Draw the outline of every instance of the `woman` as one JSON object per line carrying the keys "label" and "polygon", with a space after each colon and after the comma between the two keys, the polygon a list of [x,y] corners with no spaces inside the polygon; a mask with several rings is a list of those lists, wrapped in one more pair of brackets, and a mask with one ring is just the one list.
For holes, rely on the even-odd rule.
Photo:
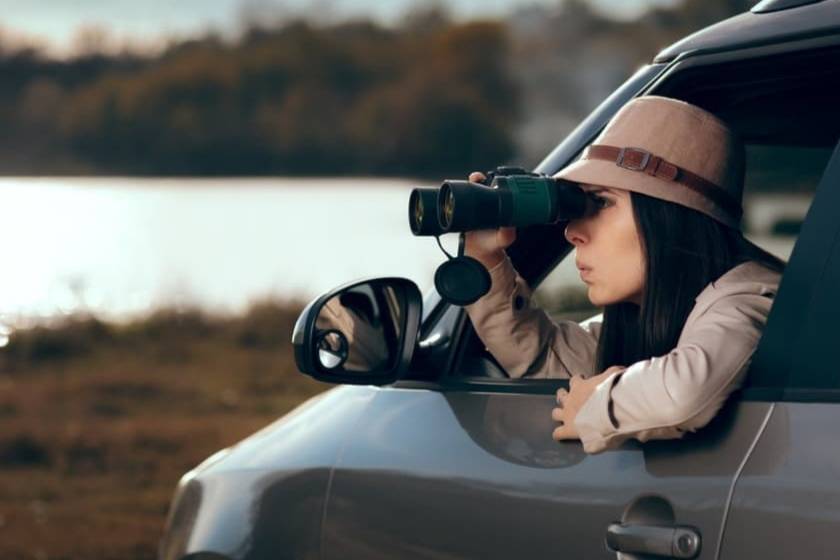
{"label": "woman", "polygon": [[778,286],[783,262],[743,239],[740,230],[744,148],[729,128],[712,114],[685,102],[648,95],[634,100],[623,107],[579,160],[562,170],[555,176],[576,183],[590,195],[593,208],[586,216],[569,222],[564,235],[574,245],[576,262],[593,304],[604,308],[603,315],[580,325],[571,321],[553,322],[544,312],[529,306],[530,290],[516,273],[503,250],[516,238],[513,228],[467,233],[465,253],[479,260],[491,272],[491,292],[466,308],[479,337],[512,377],[571,377],[568,391],[560,389],[552,416],[560,424],[552,435],[557,440],[580,439],[588,453],[615,447],[627,439],[677,438],[706,424],[741,382],[761,333]]}

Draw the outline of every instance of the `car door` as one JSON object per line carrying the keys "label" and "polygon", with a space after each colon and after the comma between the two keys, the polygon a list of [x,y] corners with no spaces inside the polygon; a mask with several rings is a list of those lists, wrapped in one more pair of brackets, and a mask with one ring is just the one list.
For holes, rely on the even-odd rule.
{"label": "car door", "polygon": [[[626,443],[623,447],[597,455],[587,455],[579,442],[556,443],[550,436],[555,424],[549,419],[556,390],[567,382],[499,379],[493,376],[494,364],[470,352],[480,347],[461,310],[450,306],[435,320],[446,327],[439,332],[427,328],[421,346],[460,356],[456,363],[428,362],[454,373],[447,377],[403,382],[374,390],[375,395],[333,471],[323,524],[322,549],[323,558],[613,558],[617,555],[605,545],[608,533],[641,552],[713,558],[729,492],[735,475],[768,414],[771,403],[732,401],[710,426],[679,441]],[[577,150],[610,116],[596,112],[588,121],[600,125],[576,133]],[[517,259],[523,268],[532,267],[546,255],[532,253],[537,259]],[[630,91],[611,100],[617,107],[635,92]],[[547,160],[557,159],[569,147],[562,144]],[[519,240],[526,244],[527,232]]]}
{"label": "car door", "polygon": [[[629,441],[619,448],[588,456],[578,442],[553,442],[550,414],[555,392],[565,382],[497,379],[495,365],[484,355],[463,315],[450,307],[437,321],[455,327],[438,332],[428,330],[421,346],[454,349],[460,360],[439,366],[454,375],[375,389],[376,394],[334,470],[323,526],[323,558],[616,558],[606,541],[636,554],[622,554],[623,558],[643,558],[647,555],[716,559],[735,479],[769,420],[774,400],[734,396],[708,426],[679,440],[640,443]],[[703,61],[688,58],[686,80],[677,72],[657,86],[661,93],[708,103],[726,103],[736,117],[746,104],[765,110],[751,96],[756,82],[775,62],[756,51],[759,62],[748,73],[719,53],[712,54],[716,74],[703,75]],[[546,245],[542,230],[529,248],[529,232],[523,231],[510,255],[523,277],[538,281],[549,257],[533,248]],[[791,96],[781,89],[771,96],[761,123],[780,113],[778,104]],[[762,377],[779,377],[781,364],[770,360],[756,366]],[[545,161],[559,161],[569,155],[563,144]],[[811,68],[800,63],[785,67],[801,74]],[[727,91],[712,77],[734,81]],[[775,75],[784,88],[792,82]],[[779,130],[797,129],[785,123]]]}
{"label": "car door", "polygon": [[818,191],[792,257],[766,332],[756,356],[757,365],[772,363],[779,365],[774,376],[758,376],[746,393],[747,399],[773,402],[769,419],[735,486],[720,557],[724,559],[755,558],[772,559],[793,558],[839,558],[840,554],[837,530],[840,519],[840,355],[840,230],[840,148],[838,144]]}
{"label": "car door", "polygon": [[[633,443],[596,455],[587,455],[579,442],[558,443],[551,440],[553,393],[559,382],[473,382],[455,386],[387,388],[379,390],[334,471],[323,529],[323,558],[402,558],[616,558],[604,544],[609,526],[623,523],[623,534],[649,535],[648,551],[668,551],[681,544],[689,558],[697,548],[700,558],[713,559],[727,497],[735,473],[745,457],[770,408],[769,402],[732,403],[713,425],[680,441]],[[693,532],[680,541],[672,528],[683,526]]]}

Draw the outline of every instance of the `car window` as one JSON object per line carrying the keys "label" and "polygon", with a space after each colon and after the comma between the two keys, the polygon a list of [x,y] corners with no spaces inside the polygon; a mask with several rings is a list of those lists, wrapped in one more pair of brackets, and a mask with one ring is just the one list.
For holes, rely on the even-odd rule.
{"label": "car window", "polygon": [[[804,322],[798,330],[799,339],[796,354],[797,358],[792,364],[786,384],[786,388],[790,396],[796,391],[815,391],[813,398],[817,400],[836,400],[840,397],[840,368],[838,364],[837,324],[840,319],[840,244],[836,242],[840,229],[836,217],[838,196],[836,190],[840,176],[840,160],[833,163],[833,205],[826,199],[826,206],[834,210],[832,220],[826,223],[822,233],[831,248],[824,266],[814,288],[809,310]],[[828,395],[819,395],[824,391],[831,391],[831,398],[827,399]]]}
{"label": "car window", "polygon": [[797,244],[791,257],[764,334],[755,355],[747,387],[751,398],[762,400],[796,400],[837,401],[840,394],[840,374],[836,365],[838,348],[836,323],[840,312],[840,245],[837,241],[840,236],[840,224],[835,216],[840,205],[840,143],[833,156],[825,171]]}
{"label": "car window", "polygon": [[[840,114],[836,110],[835,92],[840,85],[840,48],[807,47],[802,50],[792,49],[779,53],[771,49],[757,48],[747,52],[717,53],[687,58],[672,65],[664,74],[645,89],[644,94],[662,95],[685,100],[720,116],[743,137],[747,152],[743,227],[747,238],[768,251],[786,260],[791,256],[820,180],[840,132]],[[580,281],[574,262],[574,251],[557,261],[568,249],[560,227],[521,231],[516,243],[508,252],[522,278],[531,282],[532,304],[543,309],[554,319],[580,321],[601,313],[588,302],[585,285]],[[493,361],[479,339],[472,337],[463,347],[462,371],[472,371],[476,361]],[[540,169],[554,173],[557,169]]]}

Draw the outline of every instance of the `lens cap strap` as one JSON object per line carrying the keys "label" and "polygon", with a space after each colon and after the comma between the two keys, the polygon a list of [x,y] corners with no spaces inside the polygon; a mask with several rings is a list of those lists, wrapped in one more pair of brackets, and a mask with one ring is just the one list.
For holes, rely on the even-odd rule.
{"label": "lens cap strap", "polygon": [[[441,251],[446,255],[449,260],[450,258],[450,260],[454,258],[443,246],[440,239],[440,235],[436,235],[435,238]],[[459,248],[459,255],[461,251],[460,245]],[[463,239],[464,235],[462,232],[461,236]]]}

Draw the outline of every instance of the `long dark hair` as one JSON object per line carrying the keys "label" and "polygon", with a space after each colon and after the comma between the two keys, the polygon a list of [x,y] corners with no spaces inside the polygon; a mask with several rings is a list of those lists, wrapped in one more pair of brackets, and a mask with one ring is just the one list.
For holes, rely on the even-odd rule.
{"label": "long dark hair", "polygon": [[645,259],[645,282],[641,305],[625,302],[605,306],[597,352],[596,374],[613,365],[629,365],[635,362],[668,353],[675,347],[684,324],[700,292],[710,283],[738,264],[753,260],[780,272],[784,267],[784,261],[747,242],[741,233],[693,209],[642,194],[631,192],[631,201]]}

